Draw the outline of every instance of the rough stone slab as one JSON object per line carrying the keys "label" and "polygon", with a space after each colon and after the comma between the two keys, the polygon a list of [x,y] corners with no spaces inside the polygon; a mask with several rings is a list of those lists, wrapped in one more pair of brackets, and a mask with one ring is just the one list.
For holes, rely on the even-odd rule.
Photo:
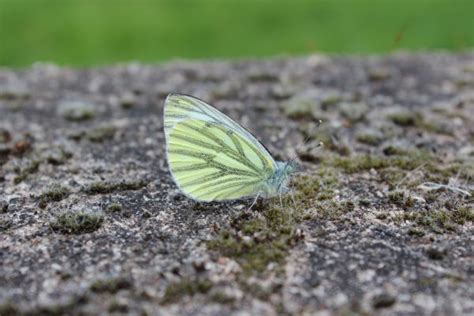
{"label": "rough stone slab", "polygon": [[[206,315],[345,314],[352,313],[391,315],[424,314],[472,315],[474,311],[473,241],[474,113],[474,54],[400,54],[384,57],[338,57],[318,56],[261,60],[198,62],[179,61],[163,65],[126,64],[102,68],[72,69],[42,63],[23,70],[0,69],[0,314],[93,314],[116,313],[171,315]],[[243,213],[254,219],[265,218],[265,210],[279,201],[263,201],[254,211],[246,212],[249,202],[200,204],[181,196],[167,171],[162,119],[163,100],[169,92],[187,93],[206,100],[253,131],[279,160],[299,157],[307,183],[321,181],[313,196],[304,196],[305,219],[293,224],[302,237],[285,248],[286,260],[269,264],[265,271],[243,272],[244,260],[207,249],[208,241],[213,241]],[[415,151],[429,154],[429,164],[401,161]],[[247,240],[258,240],[259,236],[236,231]],[[82,214],[70,223],[64,214]],[[424,182],[433,182],[444,187],[421,186]],[[327,144],[321,148],[313,148],[320,139]],[[290,213],[294,211],[291,203],[283,208]],[[325,180],[330,172],[333,181],[327,185]],[[324,123],[318,128],[313,127],[320,118]]]}

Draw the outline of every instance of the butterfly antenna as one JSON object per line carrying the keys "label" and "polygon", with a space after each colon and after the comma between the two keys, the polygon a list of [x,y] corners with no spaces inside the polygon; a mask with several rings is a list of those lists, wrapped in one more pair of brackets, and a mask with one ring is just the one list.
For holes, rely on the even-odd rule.
{"label": "butterfly antenna", "polygon": [[[311,128],[309,132],[304,139],[302,144],[300,145],[296,148],[294,157],[293,157],[288,161],[293,162],[297,159],[299,150],[303,148],[310,142],[313,137],[314,131],[320,127],[323,122],[321,119],[317,120],[316,125]],[[317,145],[310,149],[321,147],[325,144],[323,142],[319,142]]]}
{"label": "butterfly antenna", "polygon": [[307,144],[311,139],[314,131],[320,127],[323,122],[324,121],[320,120],[321,119],[317,120],[316,125],[311,128],[309,133],[308,134],[305,138],[303,142],[300,146],[301,147]]}

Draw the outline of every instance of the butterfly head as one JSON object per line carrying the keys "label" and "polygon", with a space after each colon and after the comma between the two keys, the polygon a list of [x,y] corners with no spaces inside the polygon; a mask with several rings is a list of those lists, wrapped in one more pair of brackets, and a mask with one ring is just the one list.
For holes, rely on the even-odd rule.
{"label": "butterfly head", "polygon": [[278,168],[276,169],[280,169],[278,171],[280,172],[282,176],[286,176],[288,177],[290,176],[299,169],[299,166],[294,159],[286,162],[277,162]]}
{"label": "butterfly head", "polygon": [[290,179],[292,174],[299,168],[295,161],[291,160],[287,162],[277,162],[277,167],[274,173],[267,183],[267,196],[275,196],[280,195],[285,193],[289,191],[288,182]]}

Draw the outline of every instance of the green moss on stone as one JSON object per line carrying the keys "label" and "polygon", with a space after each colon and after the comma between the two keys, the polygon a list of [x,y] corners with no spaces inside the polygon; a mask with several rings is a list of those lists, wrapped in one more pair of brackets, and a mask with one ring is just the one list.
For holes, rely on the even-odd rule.
{"label": "green moss on stone", "polygon": [[94,129],[92,129],[86,132],[86,138],[91,141],[94,142],[102,142],[113,138],[117,130],[116,126],[110,125],[106,125],[104,126],[98,127]]}
{"label": "green moss on stone", "polygon": [[83,191],[87,194],[93,195],[96,194],[106,194],[118,191],[138,190],[146,186],[148,182],[141,180],[131,181],[114,183],[106,182],[99,182],[93,183],[87,187]]}
{"label": "green moss on stone", "polygon": [[404,149],[403,148],[391,145],[389,145],[383,149],[383,153],[388,156],[401,155],[405,155],[409,153],[408,150]]}
{"label": "green moss on stone", "polygon": [[69,212],[58,215],[56,219],[50,224],[53,230],[66,234],[78,234],[89,233],[93,232],[99,228],[102,224],[104,219],[102,215],[100,214],[89,212],[84,212]]}
{"label": "green moss on stone", "polygon": [[113,314],[125,314],[129,311],[129,307],[126,301],[121,301],[114,297],[109,304],[108,308],[108,312],[112,313]]}
{"label": "green moss on stone", "polygon": [[409,127],[419,125],[422,120],[422,115],[416,112],[404,111],[400,111],[400,112],[390,115],[389,118],[392,122],[400,126],[405,127]]}
{"label": "green moss on stone", "polygon": [[418,237],[423,237],[425,235],[425,231],[419,228],[415,227],[410,227],[408,230],[408,235]]}
{"label": "green moss on stone", "polygon": [[452,136],[454,135],[454,127],[451,125],[446,124],[442,122],[431,122],[423,121],[418,124],[418,127],[423,130],[427,132],[432,133],[447,135]]}
{"label": "green moss on stone", "polygon": [[243,214],[233,220],[229,229],[223,229],[216,238],[207,242],[207,245],[210,250],[216,251],[225,256],[230,257],[238,261],[246,275],[263,272],[271,262],[280,264],[285,260],[288,251],[291,245],[298,241],[300,237],[296,231],[296,223],[301,220],[301,214],[294,210],[290,211],[284,208],[278,207],[270,207],[263,211],[259,217],[255,218],[247,218],[250,216]]}
{"label": "green moss on stone", "polygon": [[303,210],[311,206],[313,200],[329,200],[333,198],[334,194],[333,188],[334,180],[333,175],[328,173],[320,172],[318,175],[310,176],[302,176],[294,179],[294,186],[295,190],[294,195],[296,200],[298,204]]}
{"label": "green moss on stone", "polygon": [[304,119],[313,119],[313,109],[315,106],[314,101],[307,100],[301,99],[291,99],[284,103],[283,110],[284,114],[289,118],[297,120]]}
{"label": "green moss on stone", "polygon": [[[380,181],[389,185],[389,190],[397,190],[399,185],[407,175],[407,171],[394,167],[389,167],[378,171],[378,173],[380,177]],[[409,184],[405,182],[404,184]]]}
{"label": "green moss on stone", "polygon": [[64,187],[60,185],[53,185],[46,191],[41,194],[39,198],[40,200],[39,205],[41,208],[45,208],[49,202],[57,202],[62,200],[67,197],[70,193],[70,190],[66,187]]}
{"label": "green moss on stone", "polygon": [[16,305],[11,301],[6,301],[2,303],[0,303],[0,315],[3,316],[8,316],[19,315],[20,313]]}
{"label": "green moss on stone", "polygon": [[328,165],[332,165],[343,170],[349,174],[367,171],[373,169],[377,170],[392,167],[404,170],[412,170],[418,167],[425,166],[435,169],[434,160],[435,160],[433,156],[422,151],[415,151],[415,152],[402,156],[387,157],[374,155],[360,155],[349,157],[336,157],[335,159],[324,162]]}
{"label": "green moss on stone", "polygon": [[372,169],[379,169],[387,167],[390,165],[390,161],[386,159],[377,156],[369,155],[360,155],[358,156],[350,157],[346,157],[336,158],[333,163],[335,167],[342,169],[348,173],[355,173]]}
{"label": "green moss on stone", "polygon": [[41,161],[39,160],[32,160],[29,164],[29,165],[24,168],[25,169],[20,170],[18,175],[13,180],[15,184],[18,184],[22,182],[28,178],[28,176],[32,174],[37,172],[41,163]]}
{"label": "green moss on stone", "polygon": [[11,134],[8,130],[1,128],[0,129],[0,144],[5,144],[11,141]]}
{"label": "green moss on stone", "polygon": [[390,201],[396,205],[404,208],[408,208],[414,206],[415,202],[415,200],[410,195],[403,191],[396,190],[388,193],[388,197]]}
{"label": "green moss on stone", "polygon": [[12,225],[12,221],[8,219],[0,219],[0,232],[4,232],[8,230]]}
{"label": "green moss on stone", "polygon": [[321,108],[326,111],[327,110],[328,110],[330,106],[334,105],[341,101],[342,98],[341,95],[337,94],[338,93],[334,93],[332,94],[327,96],[321,100]]}
{"label": "green moss on stone", "polygon": [[356,138],[360,143],[363,143],[372,146],[377,146],[381,144],[383,142],[384,138],[380,135],[375,134],[371,133],[360,133],[362,134],[358,134]]}
{"label": "green moss on stone", "polygon": [[120,203],[112,202],[114,203],[110,203],[107,207],[106,210],[109,212],[113,212],[113,213],[122,211],[122,205]]}
{"label": "green moss on stone", "polygon": [[121,108],[125,109],[129,109],[135,106],[137,103],[136,97],[131,93],[125,93],[118,101],[119,104]]}
{"label": "green moss on stone", "polygon": [[162,302],[164,304],[176,303],[181,299],[186,296],[193,296],[200,293],[205,294],[209,292],[213,285],[211,281],[203,279],[184,279],[178,282],[169,284],[166,289]]}
{"label": "green moss on stone", "polygon": [[366,103],[358,102],[352,103],[344,102],[346,103],[339,104],[338,107],[341,116],[348,120],[349,122],[353,124],[357,122],[363,121],[366,117],[366,116],[370,109],[368,105]]}
{"label": "green moss on stone", "polygon": [[457,230],[458,225],[463,225],[467,223],[472,223],[474,220],[474,212],[466,205],[460,205],[457,209],[453,210],[444,209],[434,210],[422,210],[406,211],[392,219],[395,223],[408,222],[411,224],[410,230],[418,231],[424,233],[414,234],[412,235],[423,235],[428,232],[431,232],[439,234],[451,233]]}
{"label": "green moss on stone", "polygon": [[98,293],[115,293],[123,289],[127,289],[132,287],[132,283],[131,282],[128,278],[120,277],[116,277],[114,278],[100,279],[93,282],[90,287],[91,291]]}
{"label": "green moss on stone", "polygon": [[324,148],[336,153],[337,153],[342,156],[347,156],[351,154],[351,148],[346,144],[342,141],[337,140],[338,137],[334,131],[331,131],[327,129],[325,130],[317,131],[315,136],[314,138],[323,143]]}
{"label": "green moss on stone", "polygon": [[474,209],[468,205],[458,207],[456,210],[453,210],[450,217],[455,223],[462,225],[468,222],[474,222]]}
{"label": "green moss on stone", "polygon": [[41,155],[43,160],[50,164],[55,165],[61,165],[63,164],[74,155],[70,152],[61,147],[53,147],[45,150]]}
{"label": "green moss on stone", "polygon": [[316,203],[313,205],[316,211],[315,216],[314,214],[314,219],[319,220],[324,220],[335,221],[342,220],[345,214],[353,211],[356,205],[351,201],[347,201],[337,202],[332,200],[330,201],[325,201],[320,203]]}
{"label": "green moss on stone", "polygon": [[94,106],[91,104],[80,101],[65,101],[59,105],[58,109],[59,111],[65,119],[74,122],[79,122],[89,120],[95,117],[95,113]]}
{"label": "green moss on stone", "polygon": [[213,291],[209,294],[209,298],[211,301],[216,303],[225,305],[232,304],[236,301],[236,298],[229,295],[221,291]]}
{"label": "green moss on stone", "polygon": [[370,80],[373,81],[380,81],[388,79],[392,76],[390,69],[381,67],[377,67],[379,68],[374,68],[369,71],[368,75]]}

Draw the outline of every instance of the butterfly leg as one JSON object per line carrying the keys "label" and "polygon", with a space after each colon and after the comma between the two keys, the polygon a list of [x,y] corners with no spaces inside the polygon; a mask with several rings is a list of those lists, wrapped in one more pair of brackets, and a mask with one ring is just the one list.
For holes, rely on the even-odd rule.
{"label": "butterfly leg", "polygon": [[290,190],[290,193],[292,201],[294,205],[295,210],[297,207],[297,206],[294,194],[292,190]]}
{"label": "butterfly leg", "polygon": [[260,192],[258,192],[254,200],[250,206],[247,210],[247,212],[251,210],[252,208],[256,203],[260,195]]}

